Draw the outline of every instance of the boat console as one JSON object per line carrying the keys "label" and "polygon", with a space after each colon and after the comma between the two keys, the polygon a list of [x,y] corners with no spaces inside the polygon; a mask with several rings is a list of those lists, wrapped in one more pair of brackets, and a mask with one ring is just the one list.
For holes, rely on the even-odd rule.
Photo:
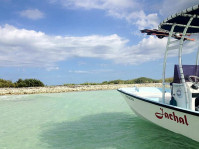
{"label": "boat console", "polygon": [[[197,65],[182,65],[182,67],[184,75],[186,87],[187,87],[188,101],[190,109],[191,110],[198,111],[199,109],[199,66]],[[171,92],[172,100],[175,100],[176,106],[183,107],[181,108],[186,108],[186,101],[183,93],[185,92],[183,85],[181,81],[181,77],[180,72],[179,65],[175,65],[174,68],[174,77],[173,82],[169,85],[171,85]],[[170,102],[171,106],[173,102]]]}

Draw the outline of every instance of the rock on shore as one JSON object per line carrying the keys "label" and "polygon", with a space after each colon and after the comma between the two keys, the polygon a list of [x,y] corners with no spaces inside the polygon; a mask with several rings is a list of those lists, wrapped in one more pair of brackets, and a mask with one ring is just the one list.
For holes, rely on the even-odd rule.
{"label": "rock on shore", "polygon": [[101,90],[114,90],[119,88],[130,87],[160,87],[163,85],[160,83],[147,83],[145,84],[120,84],[102,85],[80,85],[62,86],[52,86],[40,87],[36,87],[18,88],[0,88],[0,95],[15,95],[28,94],[32,94],[49,93],[57,93],[66,92],[83,91]]}

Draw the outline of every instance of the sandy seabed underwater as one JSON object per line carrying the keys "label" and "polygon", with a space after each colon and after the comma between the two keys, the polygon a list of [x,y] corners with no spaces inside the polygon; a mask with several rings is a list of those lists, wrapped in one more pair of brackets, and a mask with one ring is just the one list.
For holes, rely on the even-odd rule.
{"label": "sandy seabed underwater", "polygon": [[0,149],[174,149],[178,148],[185,149],[198,149],[199,143],[185,137],[162,128],[139,118],[132,112],[123,98],[117,90],[110,90],[106,91],[93,91],[77,92],[61,93],[25,95],[0,96]]}

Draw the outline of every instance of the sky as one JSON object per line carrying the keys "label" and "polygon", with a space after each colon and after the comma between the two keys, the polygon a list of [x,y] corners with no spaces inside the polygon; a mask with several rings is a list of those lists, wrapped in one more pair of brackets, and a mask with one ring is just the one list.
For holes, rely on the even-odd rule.
{"label": "sky", "polygon": [[[16,81],[20,78],[24,79],[29,78],[33,78],[41,80],[45,85],[61,85],[69,83],[101,82],[119,79],[125,80],[134,79],[140,77],[147,77],[155,79],[161,79],[162,74],[163,59],[167,38],[159,39],[153,36],[147,36],[140,33],[140,29],[150,29],[157,28],[159,23],[172,14],[197,4],[199,4],[198,0],[177,0],[179,1],[168,0],[76,0],[0,0],[0,78],[7,80]],[[191,43],[185,43],[186,50],[183,57],[183,62],[187,64],[196,63],[193,58],[198,48],[196,41]],[[174,54],[169,54],[166,77],[173,77],[173,65],[178,62]]]}

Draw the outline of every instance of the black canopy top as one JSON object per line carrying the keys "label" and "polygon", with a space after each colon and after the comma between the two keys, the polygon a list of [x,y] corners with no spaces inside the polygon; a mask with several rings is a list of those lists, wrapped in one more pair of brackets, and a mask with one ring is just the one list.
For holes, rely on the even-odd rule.
{"label": "black canopy top", "polygon": [[173,24],[175,23],[176,25],[175,29],[174,27],[174,32],[179,33],[183,33],[183,31],[189,21],[190,18],[193,17],[193,19],[187,31],[187,33],[199,33],[199,5],[194,5],[196,6],[191,7],[180,12],[173,15],[172,15],[166,19],[159,25],[159,29],[163,30],[170,31]]}

